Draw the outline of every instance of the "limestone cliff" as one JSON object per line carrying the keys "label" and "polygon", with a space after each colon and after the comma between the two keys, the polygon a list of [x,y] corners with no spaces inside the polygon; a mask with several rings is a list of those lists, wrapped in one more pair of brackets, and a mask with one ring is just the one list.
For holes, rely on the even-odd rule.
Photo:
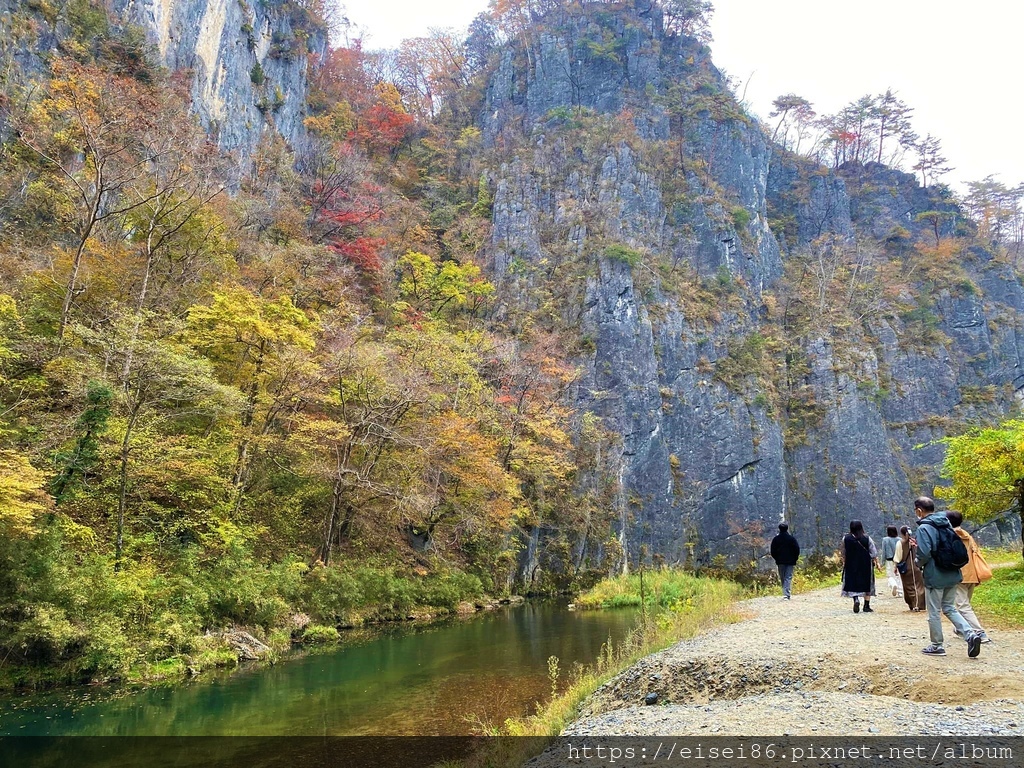
{"label": "limestone cliff", "polygon": [[[23,4],[8,0],[0,0],[0,56],[6,63],[3,76],[28,82],[46,73],[48,57],[55,54],[76,56],[95,42],[96,35],[107,35],[129,44],[149,59],[174,70],[190,72],[192,105],[204,125],[222,149],[235,153],[243,166],[267,130],[276,131],[293,146],[303,137],[310,62],[324,55],[328,42],[323,24],[301,0],[135,0],[116,0],[110,8],[85,0],[57,6],[43,1]],[[139,31],[145,37],[144,45],[136,46]]]}
{"label": "limestone cliff", "polygon": [[[967,225],[952,203],[919,186],[913,177],[876,165],[827,171],[775,148],[733,98],[704,46],[685,35],[666,33],[659,10],[638,5],[594,13],[558,12],[498,55],[479,122],[489,149],[494,200],[490,265],[510,318],[522,307],[556,306],[584,371],[576,400],[618,435],[620,540],[634,563],[643,551],[673,561],[758,553],[752,539],[785,518],[808,547],[831,549],[852,517],[878,533],[885,522],[912,520],[912,497],[931,490],[943,449],[933,441],[979,417],[1007,412],[1024,384],[1020,343],[1024,292],[1012,269],[978,248],[958,284],[912,280],[912,290],[885,309],[859,317],[856,327],[793,331],[783,310],[786,265],[826,235],[841,244],[870,243],[883,260],[895,261],[932,235],[919,213],[946,211],[935,237]],[[786,349],[772,347],[775,337],[788,339]]]}
{"label": "limestone cliff", "polygon": [[272,126],[292,145],[303,136],[309,62],[310,56],[323,56],[327,43],[325,29],[300,0],[154,0],[118,0],[118,10],[127,19],[143,28],[158,53],[159,61],[171,69],[192,71],[192,101],[203,123],[222,148],[239,153],[244,158],[251,154],[266,127]]}

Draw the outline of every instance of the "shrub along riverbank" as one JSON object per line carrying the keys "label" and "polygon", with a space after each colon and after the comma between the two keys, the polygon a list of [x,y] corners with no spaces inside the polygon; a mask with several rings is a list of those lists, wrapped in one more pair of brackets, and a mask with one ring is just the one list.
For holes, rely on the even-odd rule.
{"label": "shrub along riverbank", "polygon": [[0,690],[92,682],[144,682],[198,674],[206,670],[237,665],[240,655],[229,630],[239,628],[266,647],[260,657],[271,661],[294,645],[321,645],[339,640],[338,628],[456,613],[462,603],[484,600],[484,588],[479,578],[461,571],[440,569],[421,577],[386,564],[326,568],[291,559],[267,568],[252,561],[243,549],[212,564],[190,563],[169,572],[139,564],[116,572],[104,558],[72,558],[62,553],[56,540],[50,553],[24,547],[16,566],[34,577],[23,581],[35,590],[20,597],[34,609],[20,616],[9,644],[19,652],[8,654],[0,664]]}

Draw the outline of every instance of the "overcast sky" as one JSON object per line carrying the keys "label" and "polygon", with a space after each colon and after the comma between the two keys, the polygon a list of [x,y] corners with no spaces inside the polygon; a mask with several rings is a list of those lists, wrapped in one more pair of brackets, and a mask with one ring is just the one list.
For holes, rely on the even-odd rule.
{"label": "overcast sky", "polygon": [[[944,180],[958,184],[992,175],[1008,185],[1024,182],[1024,109],[1021,80],[1024,70],[1018,53],[1024,22],[1024,2],[1015,0],[860,0],[714,0],[712,53],[716,65],[741,83],[739,90],[757,115],[767,119],[773,98],[792,91],[811,101],[820,114],[835,111],[861,95],[882,93],[889,87],[915,110],[912,121],[917,132],[939,136],[953,172]],[[487,0],[348,0],[347,17],[362,28],[368,48],[394,47],[404,38],[424,35],[429,27],[465,27],[477,13],[486,10]]]}

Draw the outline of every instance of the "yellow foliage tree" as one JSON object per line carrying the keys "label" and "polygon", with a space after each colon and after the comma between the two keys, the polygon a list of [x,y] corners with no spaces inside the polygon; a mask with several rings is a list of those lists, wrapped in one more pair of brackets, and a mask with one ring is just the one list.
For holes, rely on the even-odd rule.
{"label": "yellow foliage tree", "polygon": [[5,450],[0,452],[0,535],[9,536],[20,536],[31,535],[36,531],[36,518],[48,508],[50,499],[43,489],[45,479],[43,473],[33,467],[29,461],[14,451]]}

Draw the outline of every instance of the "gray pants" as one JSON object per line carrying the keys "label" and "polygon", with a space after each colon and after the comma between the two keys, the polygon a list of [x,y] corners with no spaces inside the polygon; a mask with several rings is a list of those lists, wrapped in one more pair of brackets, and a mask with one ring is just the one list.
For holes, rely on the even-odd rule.
{"label": "gray pants", "polygon": [[941,620],[941,614],[945,614],[965,639],[975,631],[968,623],[957,609],[955,603],[958,585],[953,585],[945,588],[926,588],[925,593],[930,637],[930,641],[937,646],[942,646],[944,642]]}
{"label": "gray pants", "polygon": [[779,564],[778,569],[784,597],[790,597],[791,593],[792,582],[795,566],[793,565],[783,565]]}

